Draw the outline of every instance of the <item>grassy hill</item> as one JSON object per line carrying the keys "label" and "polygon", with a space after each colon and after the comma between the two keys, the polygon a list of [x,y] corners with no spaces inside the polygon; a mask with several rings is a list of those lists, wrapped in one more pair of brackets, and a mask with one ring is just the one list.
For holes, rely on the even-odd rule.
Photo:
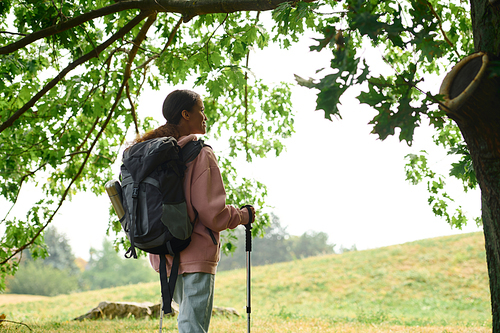
{"label": "grassy hill", "polygon": [[[483,233],[471,233],[424,240],[384,248],[311,258],[290,262],[252,268],[252,332],[477,332],[489,332],[491,325],[490,302]],[[152,332],[158,329],[158,322],[154,320],[126,320],[75,323],[71,319],[85,313],[102,301],[159,302],[159,283],[149,283],[47,298],[38,301],[13,304],[2,304],[0,294],[0,313],[4,313],[8,319],[25,323],[38,332]],[[242,314],[239,319],[213,318],[211,332],[246,332],[246,273],[244,269],[217,273],[215,305],[235,308]],[[21,332],[24,327],[5,323],[0,330]],[[170,331],[175,331],[176,324],[175,319],[164,320],[164,326]]]}

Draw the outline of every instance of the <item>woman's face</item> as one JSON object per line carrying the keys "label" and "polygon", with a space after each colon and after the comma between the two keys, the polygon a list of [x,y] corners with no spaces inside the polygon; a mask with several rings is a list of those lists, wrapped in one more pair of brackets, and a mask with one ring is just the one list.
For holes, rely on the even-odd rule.
{"label": "woman's face", "polygon": [[189,126],[190,134],[206,134],[206,126],[207,128],[206,122],[207,118],[204,112],[204,106],[203,101],[199,98],[196,103],[192,108],[191,112],[189,112]]}

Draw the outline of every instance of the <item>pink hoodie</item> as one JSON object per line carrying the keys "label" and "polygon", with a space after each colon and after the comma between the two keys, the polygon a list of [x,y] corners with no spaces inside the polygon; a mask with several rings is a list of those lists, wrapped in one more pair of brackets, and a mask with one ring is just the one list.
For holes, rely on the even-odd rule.
{"label": "pink hoodie", "polygon": [[[193,222],[195,218],[195,208],[199,215],[199,219],[195,222],[190,245],[180,253],[180,261],[179,274],[201,272],[215,274],[220,255],[220,247],[219,232],[228,229],[233,229],[240,225],[248,222],[249,217],[247,212],[226,204],[226,194],[216,157],[210,147],[204,147],[196,159],[187,164],[184,182],[184,188],[189,217]],[[194,134],[179,138],[178,143],[182,148],[187,142],[198,140]],[[149,259],[153,268],[158,272],[160,260],[158,255],[150,254]],[[167,255],[167,274],[170,275],[170,268],[173,260],[172,256]],[[216,246],[207,227],[212,230],[217,242]]]}

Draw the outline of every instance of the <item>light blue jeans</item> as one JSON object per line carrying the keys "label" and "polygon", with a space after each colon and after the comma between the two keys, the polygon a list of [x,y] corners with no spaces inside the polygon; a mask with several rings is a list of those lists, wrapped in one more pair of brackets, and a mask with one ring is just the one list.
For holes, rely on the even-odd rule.
{"label": "light blue jeans", "polygon": [[208,332],[210,322],[212,313],[215,275],[207,273],[187,273],[179,275],[177,279],[173,297],[175,301],[179,304],[178,327],[179,333],[204,333]]}

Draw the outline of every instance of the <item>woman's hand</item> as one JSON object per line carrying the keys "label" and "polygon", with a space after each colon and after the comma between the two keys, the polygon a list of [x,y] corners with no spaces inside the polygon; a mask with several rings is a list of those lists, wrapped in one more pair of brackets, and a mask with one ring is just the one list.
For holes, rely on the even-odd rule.
{"label": "woman's hand", "polygon": [[245,225],[249,223],[250,222],[250,218],[248,209],[250,209],[250,210],[252,214],[252,222],[256,221],[255,220],[256,214],[255,209],[253,206],[249,205],[243,207],[244,209],[245,218],[242,223],[243,224]]}

